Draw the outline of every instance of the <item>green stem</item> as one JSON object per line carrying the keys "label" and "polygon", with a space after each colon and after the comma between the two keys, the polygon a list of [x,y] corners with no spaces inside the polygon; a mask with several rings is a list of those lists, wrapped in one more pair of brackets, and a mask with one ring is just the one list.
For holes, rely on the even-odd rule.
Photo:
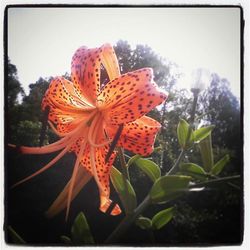
{"label": "green stem", "polygon": [[[227,184],[232,187],[238,190],[240,190],[240,187],[230,182],[227,183]],[[213,175],[209,175],[210,177],[216,179],[220,179],[220,177]]]}
{"label": "green stem", "polygon": [[[119,147],[117,147],[118,154],[121,166],[122,172],[122,176],[125,187],[126,196],[128,197],[129,195],[129,191],[128,182],[126,181],[130,181],[128,169],[128,166],[127,166],[124,154],[124,152],[123,148]],[[128,215],[131,213],[129,212],[130,213],[126,215]]]}
{"label": "green stem", "polygon": [[125,217],[124,218],[118,226],[112,233],[105,242],[106,243],[112,243],[117,242],[117,241],[126,231],[129,227],[134,221],[145,209],[150,203],[151,201],[149,196],[149,194],[137,208],[136,208],[132,214],[128,215]]}
{"label": "green stem", "polygon": [[122,173],[125,178],[130,181],[130,179],[128,169],[125,158],[124,153],[124,152],[123,148],[119,147],[117,147],[117,149],[121,165],[122,169]]}
{"label": "green stem", "polygon": [[[186,143],[187,145],[189,141],[192,131],[193,124],[194,122],[196,109],[198,98],[198,92],[193,92],[194,96],[194,98],[192,106],[191,114],[190,123],[187,136]],[[175,163],[171,169],[167,172],[166,176],[173,174],[179,166],[179,165],[183,158],[186,150],[186,148],[183,148],[180,153]]]}
{"label": "green stem", "polygon": [[[197,176],[210,178],[215,179],[221,179],[220,177],[210,174],[206,173],[206,174],[197,173],[188,171],[182,170],[182,173],[189,175],[191,173]],[[238,190],[240,190],[240,187],[234,184],[235,183],[227,182],[227,186],[228,185]]]}
{"label": "green stem", "polygon": [[193,92],[194,96],[194,98],[192,106],[191,115],[189,123],[190,125],[189,124],[188,132],[186,140],[186,144],[187,146],[185,147],[188,147],[188,145],[192,132],[192,130],[194,122],[196,110],[196,108],[198,100],[198,92]]}
{"label": "green stem", "polygon": [[194,97],[191,113],[190,124],[193,124],[195,116],[196,108],[198,100],[198,93],[200,92],[193,92]]}
{"label": "green stem", "polygon": [[173,174],[173,172],[177,169],[179,165],[182,160],[183,156],[184,158],[185,151],[186,150],[182,149],[175,163],[171,169],[166,173],[166,176]]}
{"label": "green stem", "polygon": [[234,179],[238,179],[242,176],[238,175],[233,176],[225,177],[224,177],[217,179],[210,180],[199,183],[195,183],[197,184],[190,185],[190,188],[202,187],[207,185],[216,184],[227,181],[236,180]]}

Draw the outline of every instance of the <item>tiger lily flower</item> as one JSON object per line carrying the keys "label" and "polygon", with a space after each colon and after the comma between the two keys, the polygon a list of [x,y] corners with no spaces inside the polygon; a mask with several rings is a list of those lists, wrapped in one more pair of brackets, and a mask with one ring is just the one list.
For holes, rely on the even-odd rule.
{"label": "tiger lily flower", "polygon": [[[153,80],[153,73],[151,68],[145,68],[121,75],[116,55],[111,45],[106,44],[99,48],[92,48],[82,47],[77,50],[72,58],[71,71],[71,82],[61,77],[57,77],[52,80],[42,102],[42,109],[50,108],[48,120],[52,129],[61,139],[51,144],[40,147],[20,147],[20,152],[28,154],[45,154],[60,151],[56,157],[45,166],[33,174],[18,182],[15,186],[28,180],[48,169],[68,152],[73,152],[77,155],[71,179],[59,196],[49,209],[48,213],[51,217],[66,207],[67,208],[66,217],[68,216],[70,203],[92,176],[95,180],[100,192],[100,210],[105,213],[111,204],[109,181],[111,167],[116,155],[115,150],[106,163],[105,158],[109,150],[110,144],[116,135],[118,129],[122,124],[123,128],[116,145],[143,156],[152,154],[155,137],[161,126],[158,122],[144,115],[167,99],[167,93],[159,89]],[[110,81],[103,87],[100,82],[101,66],[106,69]],[[111,215],[118,215],[121,211],[117,204],[112,208]]]}

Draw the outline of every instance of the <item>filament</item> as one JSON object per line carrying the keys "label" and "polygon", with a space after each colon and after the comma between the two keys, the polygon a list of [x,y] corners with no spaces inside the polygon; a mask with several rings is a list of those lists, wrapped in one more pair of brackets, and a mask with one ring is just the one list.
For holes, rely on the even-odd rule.
{"label": "filament", "polygon": [[97,124],[100,122],[102,123],[101,117],[100,116],[96,116],[92,122],[91,126],[89,130],[88,137],[88,141],[91,146],[96,148],[98,147],[102,147],[109,144],[112,141],[110,140],[109,140],[105,142],[99,144],[95,143],[95,140],[97,136],[97,133],[100,132],[99,129],[102,129],[102,126]]}
{"label": "filament", "polygon": [[70,144],[61,152],[53,159],[46,165],[39,170],[25,178],[13,185],[12,188],[13,188],[27,181],[43,172],[48,169],[53,165],[61,158],[65,155],[70,147],[71,147],[72,143]]}
{"label": "filament", "polygon": [[101,191],[101,192],[105,193],[101,184],[98,177],[96,168],[95,157],[95,150],[96,150],[95,148],[91,146],[90,149],[90,158],[92,173],[96,182],[98,186]]}
{"label": "filament", "polygon": [[[48,169],[53,165],[67,153],[77,137],[80,137],[80,133],[82,132],[79,127],[77,132],[76,130],[75,133],[72,137],[71,139],[70,137],[68,141],[67,139],[67,144],[62,145],[65,147],[54,159],[53,159],[46,165],[39,170],[34,173],[31,175],[18,182],[12,186],[12,188],[38,175]],[[86,127],[86,124],[85,125]]]}
{"label": "filament", "polygon": [[[56,142],[45,146],[39,147],[31,147],[21,146],[20,149],[21,153],[26,154],[45,154],[55,152],[63,148],[66,144],[65,143],[71,138],[69,137],[65,137]],[[8,144],[14,146],[16,145]]]}
{"label": "filament", "polygon": [[69,185],[69,189],[68,193],[67,202],[66,219],[67,222],[69,212],[71,199],[72,195],[73,188],[75,183],[76,176],[79,168],[80,162],[80,160],[83,154],[84,150],[86,146],[87,141],[85,139],[82,144],[80,148],[80,150],[77,156],[77,158],[74,166],[72,175],[71,180]]}

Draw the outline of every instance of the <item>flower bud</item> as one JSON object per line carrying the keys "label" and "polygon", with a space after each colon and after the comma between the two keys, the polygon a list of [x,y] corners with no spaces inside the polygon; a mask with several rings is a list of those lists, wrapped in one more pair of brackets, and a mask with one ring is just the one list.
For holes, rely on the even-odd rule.
{"label": "flower bud", "polygon": [[201,68],[198,68],[192,72],[192,76],[193,80],[191,86],[191,90],[192,92],[197,91],[199,92],[205,90],[209,85],[211,81],[211,75],[209,71],[205,69]]}

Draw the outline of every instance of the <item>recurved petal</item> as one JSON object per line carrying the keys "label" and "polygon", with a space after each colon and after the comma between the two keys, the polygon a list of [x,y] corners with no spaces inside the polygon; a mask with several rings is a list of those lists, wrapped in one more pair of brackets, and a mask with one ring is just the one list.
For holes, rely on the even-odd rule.
{"label": "recurved petal", "polygon": [[[106,194],[102,195],[101,193],[100,198],[100,210],[104,213],[106,213],[108,209],[112,203],[112,199],[111,201]],[[118,204],[115,204],[115,205],[110,214],[114,216],[118,215],[122,212]]]}
{"label": "recurved petal", "polygon": [[83,110],[88,110],[93,109],[93,105],[90,104],[87,100],[82,97],[74,86],[73,83],[62,77],[55,77],[51,82],[46,92],[42,102],[42,110],[43,108],[44,110],[47,105],[54,107],[52,108],[59,108],[64,111],[70,111],[76,113]]}
{"label": "recurved petal", "polygon": [[[109,198],[110,194],[110,171],[115,158],[116,153],[112,153],[111,157],[107,163],[105,163],[105,157],[108,151],[108,146],[97,148],[94,149],[94,165],[91,161],[91,149],[89,145],[87,145],[81,161],[81,165],[88,171],[89,171],[96,181],[97,185],[99,189],[100,197],[100,210],[105,213],[112,202]],[[114,208],[111,212],[111,215],[118,215],[121,211],[118,205],[116,204]],[[77,152],[75,149],[73,150]]]}
{"label": "recurved petal", "polygon": [[113,48],[110,44],[104,44],[101,48],[102,53],[101,54],[101,62],[106,70],[109,77],[110,82],[111,81],[117,77],[121,76],[120,75],[120,71],[118,61],[115,52]]}
{"label": "recurved petal", "polygon": [[83,119],[87,119],[95,108],[85,99],[80,95],[74,87],[72,82],[67,80],[62,77],[55,77],[51,82],[47,91],[46,92],[42,102],[42,107],[43,111],[48,105],[50,109],[48,118],[55,126],[55,132],[62,133],[67,133],[73,130]]}
{"label": "recurved petal", "polygon": [[[125,124],[119,140],[117,145],[122,147],[134,153],[135,154],[139,154],[143,156],[146,156],[152,153],[154,146],[155,138],[158,131],[160,130],[161,126],[157,121],[149,117],[145,116],[142,117],[132,122]],[[110,128],[106,131],[112,136],[115,134],[116,128],[119,126],[108,127]]]}
{"label": "recurved petal", "polygon": [[103,112],[105,120],[108,124],[118,124],[127,123],[135,120],[141,117],[160,104],[167,98],[167,93],[159,88],[153,80],[153,73],[151,68],[144,68],[136,71],[125,74],[120,77],[115,79],[107,84],[102,91],[98,97],[98,105],[99,109]]}
{"label": "recurved petal", "polygon": [[111,81],[112,80],[120,75],[119,67],[117,59],[112,46],[108,44],[104,44],[101,48],[93,48],[89,49],[86,47],[80,47],[75,53],[72,59],[71,68],[71,77],[75,87],[81,94],[83,96],[91,103],[95,106],[96,98],[99,93],[100,89],[100,75],[101,63],[105,68]]}

